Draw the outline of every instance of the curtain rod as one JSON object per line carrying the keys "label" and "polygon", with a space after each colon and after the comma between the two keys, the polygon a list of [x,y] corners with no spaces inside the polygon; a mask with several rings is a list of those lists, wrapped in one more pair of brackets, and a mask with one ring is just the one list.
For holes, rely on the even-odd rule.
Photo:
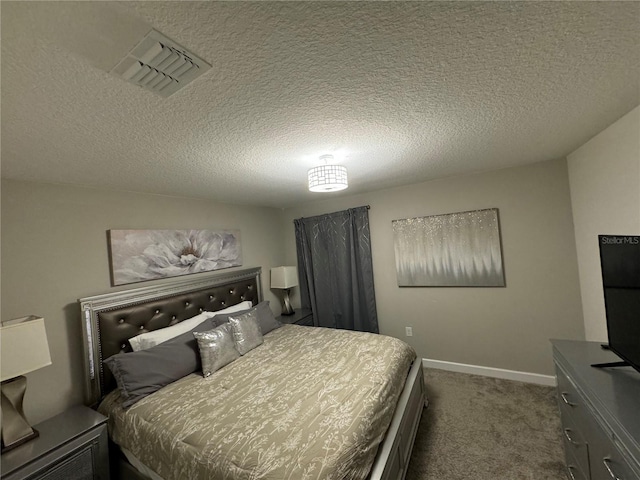
{"label": "curtain rod", "polygon": [[[333,213],[322,214],[316,215],[312,217],[300,217],[300,219],[308,218],[312,218],[318,216],[330,215],[334,213],[340,213],[338,212],[331,212]],[[353,207],[346,209],[346,210],[358,208],[365,208],[368,210],[370,210],[370,205],[365,205],[357,207]]]}

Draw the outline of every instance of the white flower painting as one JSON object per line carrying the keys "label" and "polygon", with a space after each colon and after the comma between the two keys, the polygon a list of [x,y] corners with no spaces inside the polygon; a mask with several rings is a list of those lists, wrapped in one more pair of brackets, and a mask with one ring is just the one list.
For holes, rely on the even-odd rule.
{"label": "white flower painting", "polygon": [[109,230],[109,236],[112,282],[114,286],[168,277],[172,277],[223,269],[242,265],[240,234],[239,230]]}

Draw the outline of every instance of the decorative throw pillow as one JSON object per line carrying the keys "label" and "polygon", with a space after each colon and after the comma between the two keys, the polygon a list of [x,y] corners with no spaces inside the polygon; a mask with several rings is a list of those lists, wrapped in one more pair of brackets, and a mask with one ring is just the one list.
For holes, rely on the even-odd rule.
{"label": "decorative throw pillow", "polygon": [[171,326],[138,335],[129,339],[129,343],[135,352],[148,349],[185,333],[190,332],[198,325],[210,318],[214,317],[214,312],[205,312],[200,314]]}
{"label": "decorative throw pillow", "polygon": [[275,329],[281,327],[282,325],[275,317],[269,306],[270,305],[269,301],[263,301],[256,305],[255,307],[238,312],[227,314],[223,314],[217,315],[211,320],[214,326],[220,325],[229,321],[229,317],[236,317],[241,314],[254,310],[257,312],[257,319],[262,334],[264,335]]}
{"label": "decorative throw pillow", "polygon": [[257,318],[257,309],[252,310],[240,315],[230,317],[229,320],[233,334],[233,338],[236,348],[241,355],[245,355],[249,351],[263,343],[263,336]]}
{"label": "decorative throw pillow", "polygon": [[[105,361],[115,378],[123,400],[122,405],[126,408],[134,404],[148,395],[173,382],[200,369],[201,362],[197,343],[191,331],[185,333],[151,348],[137,352],[121,353],[111,356]],[[211,324],[206,320],[193,329],[197,332],[203,332],[211,329]]]}
{"label": "decorative throw pillow", "polygon": [[216,315],[215,317],[211,319],[212,324],[216,327],[225,323],[228,323],[230,317],[244,314],[254,309],[256,307],[251,307],[235,312],[231,313],[221,314]]}
{"label": "decorative throw pillow", "polygon": [[236,349],[230,324],[226,323],[211,330],[204,332],[193,332],[198,344],[202,365],[203,376],[207,377],[216,371],[240,357],[239,353]]}

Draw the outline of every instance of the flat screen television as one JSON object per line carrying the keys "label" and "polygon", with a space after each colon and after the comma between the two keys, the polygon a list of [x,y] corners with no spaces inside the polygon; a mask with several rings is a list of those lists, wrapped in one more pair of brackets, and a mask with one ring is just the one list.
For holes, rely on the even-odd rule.
{"label": "flat screen television", "polygon": [[[607,325],[609,348],[625,362],[617,362],[617,366],[628,364],[640,372],[640,236],[606,235],[599,235],[599,246]],[[600,366],[616,366],[616,364],[604,364]]]}

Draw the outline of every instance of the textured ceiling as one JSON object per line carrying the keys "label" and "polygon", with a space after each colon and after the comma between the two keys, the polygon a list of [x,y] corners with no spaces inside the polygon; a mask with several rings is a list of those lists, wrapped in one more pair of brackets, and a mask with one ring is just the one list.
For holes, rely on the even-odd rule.
{"label": "textured ceiling", "polygon": [[[442,177],[519,165],[563,157],[640,103],[640,2],[68,2],[1,2],[2,66],[2,178],[106,187],[132,191],[208,198],[226,202],[283,207],[332,195],[352,194]],[[153,27],[206,60],[213,68],[169,98],[163,98],[107,73]],[[307,192],[306,171],[319,163],[318,156],[332,152],[349,171],[349,190],[332,194]]]}

